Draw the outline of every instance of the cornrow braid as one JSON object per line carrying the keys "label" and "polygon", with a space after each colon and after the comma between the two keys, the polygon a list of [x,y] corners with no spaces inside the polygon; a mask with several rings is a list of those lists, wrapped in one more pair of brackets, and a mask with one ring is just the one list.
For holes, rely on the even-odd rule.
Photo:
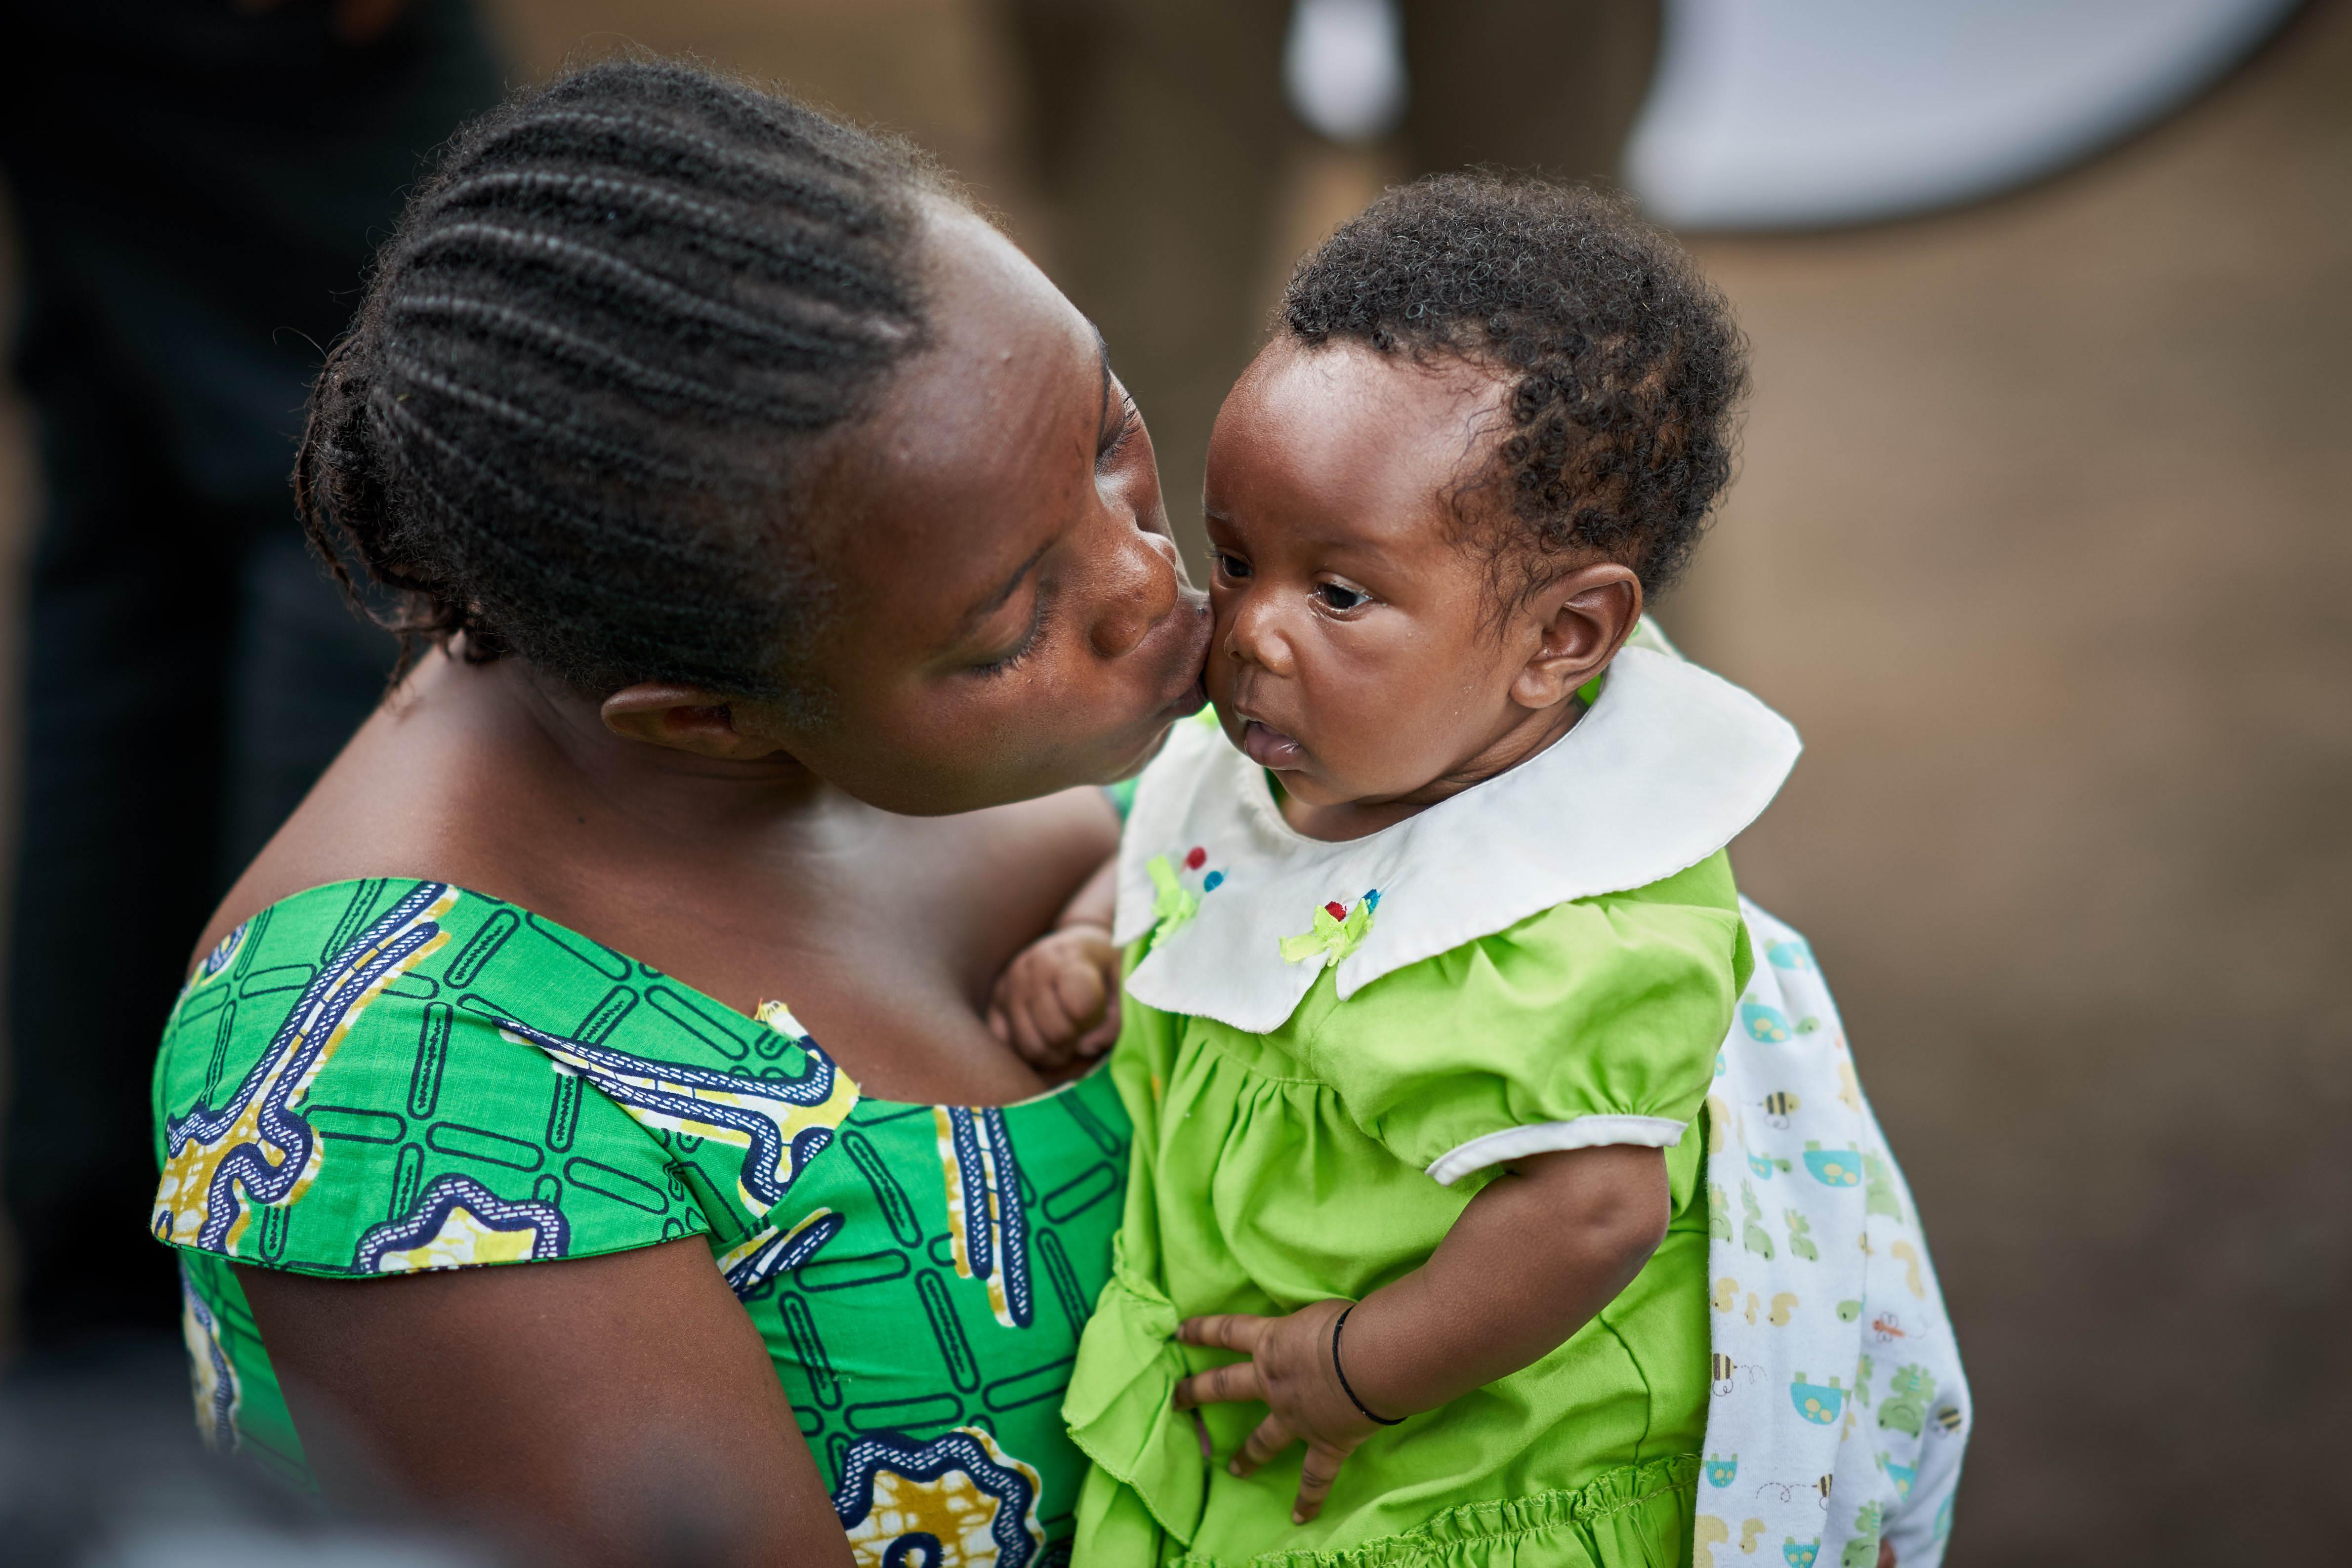
{"label": "cornrow braid", "polygon": [[813,441],[869,413],[895,366],[924,341],[925,317],[915,277],[922,195],[955,194],[914,151],[782,99],[677,63],[636,59],[593,67],[522,95],[459,133],[380,255],[361,310],[315,385],[294,482],[307,530],[350,588],[347,558],[400,595],[403,654],[459,637],[476,662],[513,655],[594,695],[646,679],[690,683],[735,697],[778,700],[819,721],[825,702],[803,665],[830,591],[798,508]]}
{"label": "cornrow braid", "polygon": [[1744,342],[1725,301],[1668,236],[1638,221],[1623,203],[1587,188],[1466,173],[1438,175],[1390,190],[1298,264],[1284,293],[1279,320],[1301,342],[1357,341],[1384,354],[1449,355],[1487,367],[1513,381],[1504,431],[1473,490],[1499,487],[1521,527],[1497,542],[1496,561],[1520,563],[1530,590],[1547,578],[1546,557],[1589,549],[1632,566],[1652,597],[1669,588],[1687,565],[1732,468],[1735,409],[1748,384]]}

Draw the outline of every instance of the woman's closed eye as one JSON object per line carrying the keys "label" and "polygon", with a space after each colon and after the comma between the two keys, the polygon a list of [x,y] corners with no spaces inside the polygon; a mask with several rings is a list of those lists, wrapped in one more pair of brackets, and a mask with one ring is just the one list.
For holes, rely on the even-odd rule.
{"label": "woman's closed eye", "polygon": [[1002,676],[1017,668],[1040,645],[1045,629],[1046,611],[1045,595],[1040,592],[1029,624],[1017,644],[995,658],[971,666],[973,672],[984,677]]}
{"label": "woman's closed eye", "polygon": [[1108,426],[1099,439],[1096,460],[1097,471],[1111,467],[1142,424],[1139,412],[1130,395],[1119,387],[1119,416],[1116,424]]}

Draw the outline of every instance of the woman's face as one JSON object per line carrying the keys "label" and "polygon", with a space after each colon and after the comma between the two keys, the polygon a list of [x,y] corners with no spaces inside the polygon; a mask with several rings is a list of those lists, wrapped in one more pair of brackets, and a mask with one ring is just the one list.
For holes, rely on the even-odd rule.
{"label": "woman's face", "polygon": [[789,749],[820,775],[872,805],[929,816],[972,809],[1129,775],[1154,753],[1172,721],[1198,710],[1210,628],[1204,596],[1189,586],[1170,537],[1150,438],[1108,366],[1099,335],[1037,269],[996,231],[967,212],[934,204],[926,266],[930,342],[898,372],[878,413],[843,442],[810,508],[836,587],[835,613],[814,654],[814,674],[832,691],[835,720],[821,731],[793,734]]}

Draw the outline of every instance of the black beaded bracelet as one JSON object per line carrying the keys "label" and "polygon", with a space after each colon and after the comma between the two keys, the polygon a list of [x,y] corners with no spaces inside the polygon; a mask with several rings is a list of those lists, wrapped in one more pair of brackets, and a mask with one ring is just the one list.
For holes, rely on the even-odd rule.
{"label": "black beaded bracelet", "polygon": [[1383,1426],[1400,1425],[1404,1418],[1383,1417],[1370,1411],[1357,1395],[1346,1378],[1339,1353],[1341,1330],[1355,1306],[1352,1302],[1335,1321],[1331,1344],[1331,1351],[1335,1372],[1343,1390],[1355,1406],[1364,1416]]}

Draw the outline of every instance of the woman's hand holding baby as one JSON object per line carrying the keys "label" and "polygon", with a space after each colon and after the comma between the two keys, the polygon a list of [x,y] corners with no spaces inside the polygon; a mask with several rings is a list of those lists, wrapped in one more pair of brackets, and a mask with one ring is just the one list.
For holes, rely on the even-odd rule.
{"label": "woman's hand holding baby", "polygon": [[1334,1335],[1345,1300],[1318,1300],[1281,1318],[1233,1314],[1189,1319],[1176,1331],[1183,1343],[1242,1352],[1252,1359],[1186,1377],[1174,1393],[1178,1409],[1224,1402],[1264,1401],[1271,1409],[1230,1464],[1234,1475],[1247,1475],[1298,1439],[1308,1445],[1293,1521],[1315,1518],[1347,1457],[1382,1424],[1430,1410],[1530,1365],[1564,1342],[1628,1286],[1663,1239],[1671,1214],[1664,1152],[1646,1147],[1614,1145],[1540,1154],[1513,1163],[1473,1198],[1427,1263],[1365,1297]]}

